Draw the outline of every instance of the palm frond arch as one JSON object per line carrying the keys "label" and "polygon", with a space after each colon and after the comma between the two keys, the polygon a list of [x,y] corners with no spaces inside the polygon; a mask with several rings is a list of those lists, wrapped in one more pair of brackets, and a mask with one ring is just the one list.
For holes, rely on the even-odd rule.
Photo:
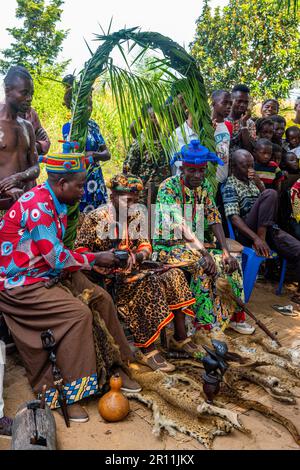
{"label": "palm frond arch", "polygon": [[[71,139],[79,142],[80,150],[84,149],[86,138],[88,118],[88,100],[95,80],[105,72],[109,73],[111,88],[115,99],[122,124],[123,138],[125,145],[129,136],[129,124],[134,118],[138,123],[141,106],[147,102],[154,100],[157,105],[155,111],[163,118],[165,127],[164,131],[167,133],[172,131],[172,120],[168,119],[169,114],[165,106],[166,93],[171,82],[179,82],[184,92],[184,98],[189,109],[192,114],[195,125],[195,130],[199,133],[202,144],[207,146],[210,150],[214,150],[214,140],[213,129],[211,124],[210,109],[207,98],[204,82],[195,60],[184,48],[169,38],[154,32],[143,32],[137,28],[121,29],[117,32],[96,36],[101,44],[80,73],[79,79],[74,82],[71,127]],[[153,50],[158,50],[162,52],[166,69],[175,71],[178,75],[168,72],[168,78],[155,83],[144,77],[139,77],[132,72],[119,69],[112,64],[111,53],[115,47],[119,48],[126,62],[126,57],[122,45],[131,43],[130,52],[137,44],[142,51]],[[216,189],[215,172],[215,166],[210,164],[208,171],[208,176],[214,189]],[[151,134],[148,138],[148,143],[151,147]],[[124,91],[126,85],[126,94]]]}

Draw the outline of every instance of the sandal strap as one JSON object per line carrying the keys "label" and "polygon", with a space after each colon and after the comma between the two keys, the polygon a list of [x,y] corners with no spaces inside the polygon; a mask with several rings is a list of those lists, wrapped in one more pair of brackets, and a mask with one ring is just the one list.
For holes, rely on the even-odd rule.
{"label": "sandal strap", "polygon": [[[172,365],[162,356],[158,350],[154,350],[149,353],[145,355],[144,353],[142,356],[142,362],[149,367],[150,367],[154,370],[157,370],[162,369],[172,371]],[[156,359],[158,355],[161,360],[160,362]],[[152,361],[152,365],[150,364]]]}
{"label": "sandal strap", "polygon": [[181,347],[191,342],[192,341],[190,337],[189,337],[182,341],[179,341],[175,340],[174,336],[172,339],[175,343],[176,344]]}
{"label": "sandal strap", "polygon": [[146,354],[143,354],[143,355],[145,359],[149,359],[158,354],[160,354],[158,350],[156,349],[154,349],[154,350]]}

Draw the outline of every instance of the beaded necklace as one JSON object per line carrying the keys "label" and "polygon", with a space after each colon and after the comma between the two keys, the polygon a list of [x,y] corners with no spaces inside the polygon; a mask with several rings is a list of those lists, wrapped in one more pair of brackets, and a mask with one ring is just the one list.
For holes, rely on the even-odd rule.
{"label": "beaded necklace", "polygon": [[[182,176],[180,179],[182,194],[183,198],[184,210],[184,220],[185,218],[185,211],[186,197],[185,186],[184,181]],[[197,189],[194,189],[194,201],[192,215],[192,220],[194,221],[196,215],[197,207]]]}

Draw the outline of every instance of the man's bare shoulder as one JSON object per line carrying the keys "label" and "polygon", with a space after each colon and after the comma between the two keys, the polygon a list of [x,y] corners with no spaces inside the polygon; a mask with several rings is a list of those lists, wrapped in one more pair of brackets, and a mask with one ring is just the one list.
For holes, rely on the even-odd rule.
{"label": "man's bare shoulder", "polygon": [[28,129],[33,131],[33,127],[30,121],[27,120],[18,116],[17,118],[17,122],[22,126],[24,126],[28,128]]}

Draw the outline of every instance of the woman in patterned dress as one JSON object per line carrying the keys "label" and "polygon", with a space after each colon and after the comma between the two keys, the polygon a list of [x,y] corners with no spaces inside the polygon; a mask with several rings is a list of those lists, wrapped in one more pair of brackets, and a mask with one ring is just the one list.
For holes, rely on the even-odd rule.
{"label": "woman in patterned dress", "polygon": [[[111,190],[111,204],[101,207],[87,214],[78,234],[76,242],[77,249],[83,248],[92,251],[104,251],[112,249],[119,249],[126,250],[129,254],[127,266],[117,273],[117,277],[113,281],[115,294],[114,298],[119,315],[129,328],[134,338],[135,346],[140,348],[139,355],[142,362],[154,370],[159,369],[166,372],[174,370],[174,366],[168,363],[155,348],[154,343],[159,337],[161,332],[170,322],[174,321],[174,335],[170,340],[170,346],[174,349],[179,349],[193,354],[199,352],[199,348],[187,336],[185,321],[185,315],[194,317],[194,313],[191,307],[195,302],[184,275],[180,269],[173,269],[161,272],[143,271],[142,263],[151,256],[152,252],[151,244],[144,233],[147,228],[141,206],[135,207],[139,199],[139,194],[143,189],[142,181],[138,178],[131,175],[117,175],[110,181],[109,186]],[[101,273],[106,279],[114,273],[101,269]],[[120,222],[124,213],[124,223]]]}
{"label": "woman in patterned dress", "polygon": [[[92,157],[93,161],[87,168],[87,177],[84,189],[84,194],[80,203],[80,213],[86,213],[94,209],[107,202],[107,192],[100,163],[100,161],[106,161],[110,160],[111,156],[108,150],[104,139],[100,131],[98,124],[93,120],[89,118],[88,125],[88,129],[85,150],[87,157]],[[70,85],[65,92],[64,102],[67,108],[71,110],[72,93],[72,89]],[[72,123],[68,122],[63,125],[62,132],[64,140],[69,140],[71,124]],[[88,112],[90,116],[92,112],[92,95],[90,95]]]}

